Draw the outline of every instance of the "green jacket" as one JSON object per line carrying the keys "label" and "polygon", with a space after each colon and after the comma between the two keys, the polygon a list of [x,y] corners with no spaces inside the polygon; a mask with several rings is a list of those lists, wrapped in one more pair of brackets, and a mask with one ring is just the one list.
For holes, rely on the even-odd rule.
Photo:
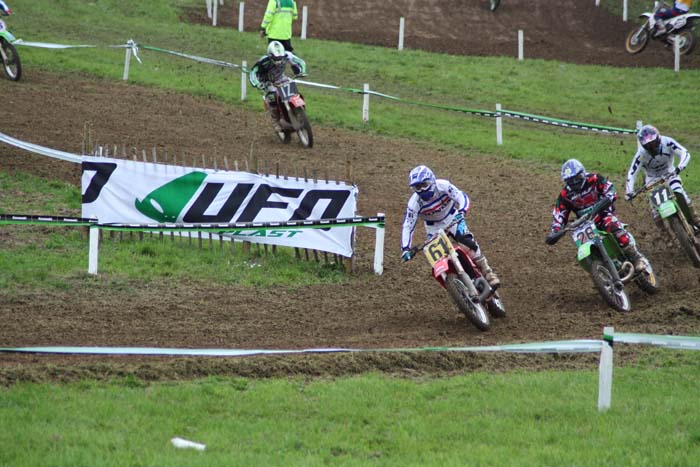
{"label": "green jacket", "polygon": [[291,39],[292,35],[292,22],[298,18],[296,2],[293,0],[268,0],[266,11],[260,28],[265,31],[268,39],[285,40]]}

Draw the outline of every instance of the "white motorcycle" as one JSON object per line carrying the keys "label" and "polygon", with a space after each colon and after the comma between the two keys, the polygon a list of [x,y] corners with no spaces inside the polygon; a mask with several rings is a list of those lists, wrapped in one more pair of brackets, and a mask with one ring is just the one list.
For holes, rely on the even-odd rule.
{"label": "white motorcycle", "polygon": [[696,40],[694,33],[695,24],[700,18],[700,14],[692,13],[688,13],[664,20],[666,29],[665,33],[659,35],[655,35],[656,29],[655,30],[656,20],[654,17],[655,13],[664,7],[671,8],[663,2],[655,1],[653,12],[644,12],[639,16],[644,20],[643,24],[634,29],[628,34],[625,44],[626,50],[631,54],[637,54],[644,50],[650,39],[660,40],[669,46],[673,46],[676,37],[679,37],[679,54],[684,55],[690,53],[694,48]]}

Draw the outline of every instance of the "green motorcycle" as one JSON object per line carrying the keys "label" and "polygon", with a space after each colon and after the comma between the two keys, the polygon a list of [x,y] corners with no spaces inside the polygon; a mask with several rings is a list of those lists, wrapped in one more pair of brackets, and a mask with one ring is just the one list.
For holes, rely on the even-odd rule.
{"label": "green motorcycle", "polygon": [[700,241],[696,236],[698,233],[697,227],[693,225],[686,201],[683,196],[677,196],[668,185],[668,179],[662,178],[649,183],[630,195],[629,200],[633,199],[640,194],[650,191],[650,200],[652,205],[660,217],[672,232],[674,233],[680,244],[682,249],[688,257],[694,267],[700,268]]}
{"label": "green motorcycle", "polygon": [[22,68],[19,55],[13,43],[16,39],[12,33],[8,30],[4,21],[0,20],[0,56],[2,60],[2,65],[6,76],[13,81],[17,81],[21,78],[22,72]]}
{"label": "green motorcycle", "polygon": [[591,211],[577,219],[558,232],[548,237],[547,244],[554,244],[569,231],[578,250],[577,259],[582,268],[589,273],[597,290],[606,303],[618,311],[626,312],[631,310],[631,303],[624,285],[633,281],[645,292],[651,294],[658,292],[659,286],[657,278],[651,265],[648,260],[644,259],[645,267],[641,272],[636,272],[632,263],[626,256],[613,235],[597,228],[594,221],[595,215],[606,208],[612,203],[609,199],[604,199],[593,207]]}

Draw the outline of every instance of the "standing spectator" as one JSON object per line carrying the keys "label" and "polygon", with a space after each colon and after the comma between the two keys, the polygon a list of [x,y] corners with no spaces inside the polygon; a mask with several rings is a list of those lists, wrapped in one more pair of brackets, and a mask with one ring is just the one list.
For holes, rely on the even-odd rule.
{"label": "standing spectator", "polygon": [[287,52],[293,52],[293,48],[291,44],[292,30],[292,22],[298,18],[296,1],[292,0],[268,0],[266,11],[260,27],[260,37],[268,37],[268,43],[275,41],[281,42]]}

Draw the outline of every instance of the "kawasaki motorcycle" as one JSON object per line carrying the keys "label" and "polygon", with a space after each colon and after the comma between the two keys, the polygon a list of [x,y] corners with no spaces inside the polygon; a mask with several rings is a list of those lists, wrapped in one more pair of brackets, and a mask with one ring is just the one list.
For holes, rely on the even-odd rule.
{"label": "kawasaki motorcycle", "polygon": [[[295,81],[285,76],[281,81],[274,83],[276,98],[275,105],[279,108],[281,132],[275,132],[280,141],[286,144],[290,142],[292,133],[296,133],[303,147],[308,148],[313,147],[314,140],[312,130],[306,114],[304,98],[298,90]],[[265,99],[265,107],[269,105]]]}
{"label": "kawasaki motorcycle", "polygon": [[22,72],[22,68],[19,55],[13,43],[16,39],[12,33],[8,30],[4,21],[0,20],[0,54],[5,75],[12,81],[17,81],[21,78]]}
{"label": "kawasaki motorcycle", "polygon": [[482,275],[479,269],[471,258],[466,247],[458,242],[452,242],[453,237],[441,229],[438,233],[430,238],[420,246],[411,249],[411,259],[421,250],[431,267],[433,276],[442,287],[446,289],[450,297],[458,308],[475,327],[482,331],[488,330],[491,324],[489,315],[495,318],[503,318],[506,314],[505,307],[497,291],[493,289]]}
{"label": "kawasaki motorcycle", "polygon": [[597,213],[605,209],[612,203],[606,198],[594,206],[593,210],[577,219],[558,232],[548,237],[547,243],[551,244],[555,243],[569,231],[577,248],[577,260],[582,268],[589,273],[598,292],[607,304],[618,311],[626,312],[631,310],[631,303],[624,286],[633,281],[644,291],[650,295],[658,292],[659,285],[651,264],[645,259],[645,268],[640,272],[636,272],[633,265],[624,253],[613,235],[597,228],[594,219]]}
{"label": "kawasaki motorcycle", "polygon": [[692,223],[687,204],[684,197],[676,195],[669,187],[667,179],[661,178],[648,184],[636,191],[630,196],[630,200],[645,192],[650,192],[650,200],[653,207],[659,216],[675,235],[683,250],[690,260],[694,267],[700,268],[700,241],[696,236],[698,233],[698,228]]}
{"label": "kawasaki motorcycle", "polygon": [[627,51],[631,54],[637,54],[644,50],[650,39],[659,40],[672,47],[676,37],[679,37],[679,54],[684,55],[690,53],[694,48],[696,40],[694,32],[695,24],[700,18],[700,14],[690,13],[684,14],[665,20],[666,32],[655,37],[655,30],[654,26],[656,22],[654,15],[658,10],[664,7],[671,8],[664,3],[656,1],[652,12],[645,12],[639,16],[645,21],[629,33],[626,39],[625,46]]}

